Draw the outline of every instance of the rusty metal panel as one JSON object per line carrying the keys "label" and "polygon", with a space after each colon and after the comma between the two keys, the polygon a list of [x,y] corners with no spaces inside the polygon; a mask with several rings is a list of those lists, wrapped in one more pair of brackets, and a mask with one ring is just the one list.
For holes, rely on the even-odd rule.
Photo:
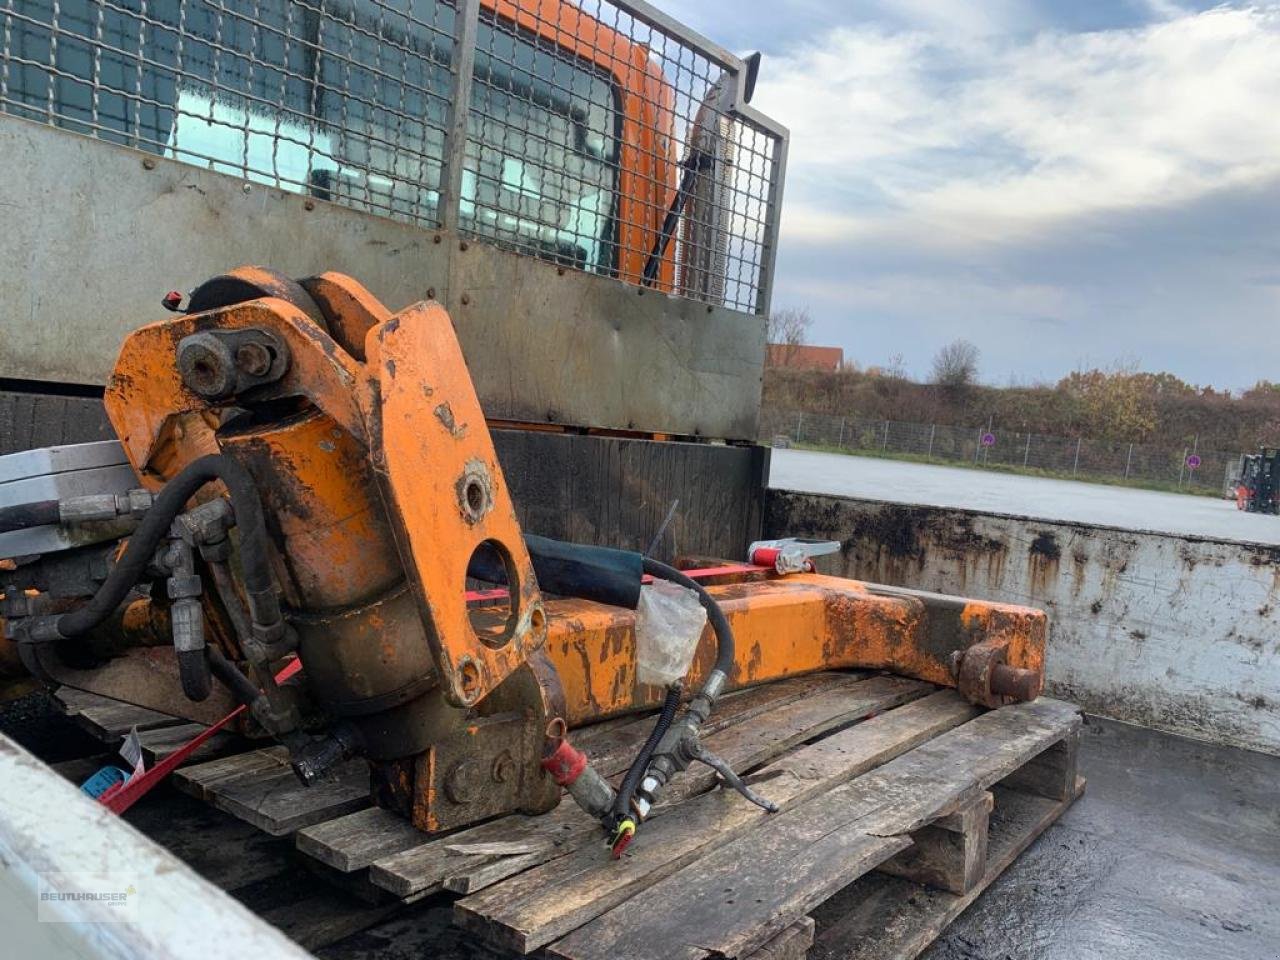
{"label": "rusty metal panel", "polygon": [[865,580],[1040,607],[1050,614],[1045,687],[1050,694],[1077,702],[1090,712],[1196,737],[1280,755],[1280,547],[1041,520],[948,508],[917,506],[770,490],[766,502],[766,536],[808,536],[841,540],[842,552],[822,560],[828,572]]}

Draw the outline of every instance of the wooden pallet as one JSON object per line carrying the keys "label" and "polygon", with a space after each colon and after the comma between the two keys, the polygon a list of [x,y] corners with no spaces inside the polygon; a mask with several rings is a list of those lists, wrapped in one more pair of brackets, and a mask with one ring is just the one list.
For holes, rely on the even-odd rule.
{"label": "wooden pallet", "polygon": [[[951,692],[901,677],[820,673],[724,697],[705,732],[704,741],[784,809],[771,816],[715,785],[710,772],[696,768],[679,779],[622,861],[609,861],[596,826],[569,801],[543,817],[509,816],[439,838],[426,838],[394,814],[367,806],[367,773],[357,763],[323,786],[307,790],[295,782],[280,747],[251,751],[183,768],[174,778],[180,789],[272,836],[289,836],[316,872],[344,888],[344,896],[324,905],[325,924],[306,923],[299,939],[314,947],[386,917],[389,909],[433,895],[453,898],[454,922],[487,946],[507,954],[539,953],[564,960],[725,956],[769,960],[809,957],[907,958],[916,956],[1055,819],[1084,789],[1075,767],[1080,718],[1073,706],[1046,699],[983,714]],[[616,720],[575,733],[574,739],[605,775],[619,776],[652,723],[649,717]],[[296,922],[298,911],[284,910],[279,921]]]}
{"label": "wooden pallet", "polygon": [[[184,746],[205,729],[203,725],[96,694],[62,686],[53,695],[67,717],[109,747],[116,747],[132,731],[137,731],[145,762],[149,767]],[[234,733],[224,731],[216,734],[200,746],[193,754],[190,762],[206,760],[248,748],[250,743]]]}

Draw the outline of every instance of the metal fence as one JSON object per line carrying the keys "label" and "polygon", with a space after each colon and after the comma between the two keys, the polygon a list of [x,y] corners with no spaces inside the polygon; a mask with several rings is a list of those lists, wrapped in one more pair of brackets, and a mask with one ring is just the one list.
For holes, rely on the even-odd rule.
{"label": "metal fence", "polygon": [[767,313],[787,142],[786,130],[747,105],[750,69],[743,61],[640,2],[623,0],[157,0],[0,0],[0,111],[428,228],[447,228],[567,266],[750,312]]}
{"label": "metal fence", "polygon": [[1084,479],[1119,481],[1227,495],[1232,476],[1238,471],[1240,453],[1202,449],[1198,443],[1167,445],[1105,442],[1084,438],[1066,438],[1003,429],[997,426],[962,427],[831,416],[800,412],[764,411],[761,436],[767,443],[822,446],[857,452],[927,459],[989,468],[1021,470]]}

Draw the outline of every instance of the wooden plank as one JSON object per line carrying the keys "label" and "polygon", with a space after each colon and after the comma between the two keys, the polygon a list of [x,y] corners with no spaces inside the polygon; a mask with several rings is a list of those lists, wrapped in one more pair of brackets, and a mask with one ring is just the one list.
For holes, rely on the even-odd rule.
{"label": "wooden plank", "polygon": [[[498,946],[524,954],[553,941],[668,876],[706,851],[766,820],[769,816],[733,792],[721,791],[687,801],[665,816],[646,823],[627,857],[616,863],[592,846],[527,872],[454,905],[456,921]],[[952,691],[943,691],[870,719],[801,749],[764,768],[754,779],[755,789],[784,809],[800,804],[971,719],[978,712]]]}
{"label": "wooden plank", "polygon": [[[197,723],[181,723],[139,732],[138,738],[146,765],[152,766],[182,748],[207,728]],[[199,746],[185,762],[195,764],[249,748],[250,741],[229,732],[223,731],[215,734]]]}
{"label": "wooden plank", "polygon": [[1078,774],[1078,757],[1081,731],[1077,730],[1074,734],[1053,745],[1005,778],[1003,786],[1055,800],[1068,800],[1074,798]]}
{"label": "wooden plank", "polygon": [[718,953],[732,958],[747,953],[847,884],[909,845],[908,834],[956,809],[1080,726],[1079,712],[1073,706],[1048,699],[994,710],[938,737],[851,782],[759,823],[756,827],[649,888],[645,896],[629,900],[549,947],[548,954],[573,960],[593,960],[623,956],[639,960],[695,960]]}
{"label": "wooden plank", "polygon": [[[555,812],[541,817],[510,817],[452,836],[450,843],[551,839],[552,845],[538,853],[502,858],[467,858],[450,855],[439,841],[432,841],[372,863],[371,880],[403,898],[441,887],[461,893],[470,893],[543,862],[565,855],[598,838],[598,827],[571,804],[562,804]],[[785,705],[752,718],[755,731],[744,735],[742,725],[730,727],[705,738],[704,744],[738,770],[763,762],[801,741],[837,726],[885,709],[932,689],[929,685],[896,677],[875,677]],[[710,784],[698,770],[690,777],[704,789]],[[679,791],[679,780],[672,789]]]}
{"label": "wooden plank", "polygon": [[422,844],[425,836],[402,816],[376,806],[303,828],[296,834],[296,845],[300,851],[339,871],[350,872],[364,868],[376,860]]}
{"label": "wooden plank", "polygon": [[[837,673],[827,672],[790,678],[730,693],[720,700],[701,730],[704,739],[727,728],[742,724],[765,713],[807,698],[850,688],[867,678],[865,673]],[[573,743],[586,754],[605,777],[624,772],[641,744],[652,729],[654,714],[649,713],[617,726],[588,727],[572,732]]]}
{"label": "wooden plank", "polygon": [[911,847],[881,864],[878,871],[959,894],[966,893],[980,881],[986,870],[989,816],[993,803],[992,794],[985,792],[963,808],[913,833]]}
{"label": "wooden plank", "polygon": [[[935,691],[934,685],[896,676],[878,676],[841,688],[815,694],[770,712],[758,723],[740,724],[717,735],[701,737],[709,749],[725,758],[736,771],[746,771],[802,743],[875,713],[886,711]],[[712,788],[717,782],[717,774],[707,766],[695,764],[669,785],[659,801],[659,807],[667,807]]]}
{"label": "wooden plank", "polygon": [[876,873],[865,876],[836,895],[817,912],[820,929],[810,954],[810,960],[910,960],[922,953],[959,914],[976,900],[1071,804],[1084,791],[1084,780],[1078,780],[1069,799],[1058,801],[994,785],[995,806],[991,817],[987,868],[980,882],[965,894],[959,895]]}
{"label": "wooden plank", "polygon": [[221,782],[208,790],[208,797],[215,806],[254,825],[272,836],[286,836],[303,827],[369,806],[368,768],[363,759],[354,759],[335,770],[331,778],[309,787],[300,782],[290,768],[280,772],[267,771],[250,776]]}
{"label": "wooden plank", "polygon": [[68,687],[60,687],[54,696],[63,706],[67,714],[91,734],[104,742],[113,743],[126,735],[135,727],[140,731],[184,723],[181,719],[131,704]]}
{"label": "wooden plank", "polygon": [[[346,872],[362,869],[377,860],[432,842],[400,817],[374,807],[302,829],[297,836],[298,849],[333,868]],[[728,694],[720,702],[704,728],[708,735],[752,719],[769,710],[834,688],[845,688],[865,678],[863,673],[822,673],[793,678]],[[619,718],[573,732],[573,742],[588,755],[594,765],[607,777],[623,773],[652,726],[653,714],[642,717]],[[487,827],[481,833],[498,841],[512,839],[495,833],[495,828]],[[463,831],[455,835],[456,842],[468,842],[469,832]]]}
{"label": "wooden plank", "polygon": [[812,918],[804,917],[789,926],[750,955],[744,960],[805,960],[814,941],[815,931],[815,924]]}
{"label": "wooden plank", "polygon": [[210,761],[175,771],[173,781],[177,788],[193,796],[212,802],[212,792],[223,783],[254,776],[268,771],[277,772],[288,768],[288,751],[282,746],[275,746]]}

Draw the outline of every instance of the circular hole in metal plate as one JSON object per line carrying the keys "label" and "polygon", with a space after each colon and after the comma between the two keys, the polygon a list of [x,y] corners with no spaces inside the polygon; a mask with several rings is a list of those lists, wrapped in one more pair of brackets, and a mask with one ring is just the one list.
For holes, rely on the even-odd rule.
{"label": "circular hole in metal plate", "polygon": [[469,560],[464,588],[468,594],[467,607],[469,623],[474,634],[483,644],[496,649],[505,646],[514,635],[518,612],[519,580],[514,562],[508,549],[496,539],[485,539],[477,545]]}

